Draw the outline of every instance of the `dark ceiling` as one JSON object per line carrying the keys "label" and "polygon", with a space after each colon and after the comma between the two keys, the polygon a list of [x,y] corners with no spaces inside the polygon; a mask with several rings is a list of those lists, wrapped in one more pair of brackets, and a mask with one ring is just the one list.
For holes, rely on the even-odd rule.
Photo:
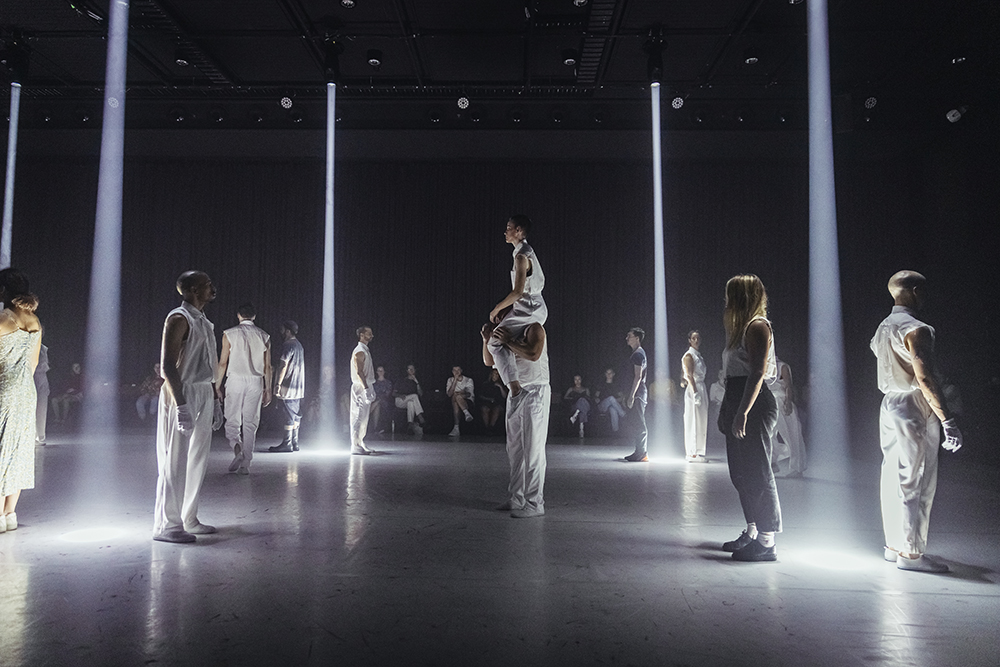
{"label": "dark ceiling", "polygon": [[[130,127],[321,127],[325,120],[325,83],[332,74],[331,50],[337,53],[338,121],[346,128],[635,128],[648,126],[648,45],[651,35],[662,35],[664,117],[669,127],[684,129],[802,129],[807,106],[806,3],[780,0],[332,0],[130,0],[127,121]],[[965,106],[965,117],[996,120],[1000,41],[1000,4],[994,0],[830,0],[831,75],[838,129],[947,126],[946,112]],[[1,0],[0,5],[0,59],[16,70],[20,45],[30,48],[23,84],[24,127],[86,127],[99,123],[105,62],[108,4],[107,0]],[[685,100],[680,110],[669,107],[675,96]],[[278,104],[284,96],[293,102],[290,109]]]}

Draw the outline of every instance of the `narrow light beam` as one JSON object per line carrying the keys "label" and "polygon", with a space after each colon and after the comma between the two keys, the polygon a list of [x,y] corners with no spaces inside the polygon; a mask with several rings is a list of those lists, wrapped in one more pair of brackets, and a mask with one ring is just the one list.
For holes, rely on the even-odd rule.
{"label": "narrow light beam", "polygon": [[658,391],[655,397],[657,408],[654,424],[656,424],[650,444],[661,441],[666,441],[658,453],[668,451],[673,438],[671,407],[668,388],[670,375],[669,366],[665,263],[662,175],[660,84],[655,82],[650,85],[651,99],[653,163],[654,209],[654,381]]}
{"label": "narrow light beam", "polygon": [[321,384],[320,389],[321,427],[325,433],[333,432],[336,410],[335,309],[334,251],[334,197],[336,101],[336,84],[330,81],[327,85],[327,112],[325,210],[324,266],[323,281],[321,355]]}
{"label": "narrow light beam", "polygon": [[811,381],[810,396],[809,443],[813,460],[837,478],[844,477],[849,459],[847,448],[850,433],[846,402],[840,275],[835,194],[827,0],[810,0],[808,4],[809,103],[809,352]]}
{"label": "narrow light beam", "polygon": [[18,137],[19,111],[20,102],[21,84],[17,82],[11,82],[10,114],[4,197],[2,227],[0,234],[0,269],[11,267],[12,230],[14,189],[15,179],[16,153]]}
{"label": "narrow light beam", "polygon": [[[129,5],[128,0],[112,0],[110,8],[103,121],[88,315],[84,374],[86,381],[83,405],[83,436],[91,451],[84,459],[96,477],[90,476],[89,483],[99,490],[98,479],[109,474],[110,463],[107,447],[112,440],[104,436],[116,429],[118,422],[118,407],[121,276],[122,202],[125,95]],[[99,444],[103,451],[94,449]]]}

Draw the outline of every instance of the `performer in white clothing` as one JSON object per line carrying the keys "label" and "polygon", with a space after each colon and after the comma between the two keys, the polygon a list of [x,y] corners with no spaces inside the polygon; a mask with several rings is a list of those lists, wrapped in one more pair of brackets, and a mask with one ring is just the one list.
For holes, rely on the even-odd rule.
{"label": "performer in white clothing", "polygon": [[355,455],[368,455],[374,452],[364,444],[372,404],[376,397],[374,388],[375,378],[374,367],[368,346],[374,337],[372,329],[367,326],[361,326],[356,331],[359,341],[353,352],[350,367],[350,374],[352,382],[351,392],[350,415],[351,453]]}
{"label": "performer in white clothing", "polygon": [[884,393],[880,414],[880,440],[883,457],[881,481],[881,498],[886,560],[895,561],[899,569],[929,572],[948,572],[948,566],[925,555],[930,514],[936,489],[938,452],[941,427],[944,431],[943,448],[954,453],[962,446],[962,435],[952,417],[935,374],[934,361],[934,329],[916,318],[916,314],[923,305],[926,278],[914,271],[899,271],[889,280],[888,289],[894,300],[892,312],[879,326],[870,345],[877,359],[878,388]]}
{"label": "performer in white clothing", "polygon": [[706,449],[708,410],[708,397],[705,382],[707,367],[700,352],[701,336],[697,329],[688,333],[689,348],[682,358],[683,379],[681,387],[686,387],[684,398],[684,432],[686,456],[689,462],[704,461]]}
{"label": "performer in white clothing", "polygon": [[[532,248],[526,241],[531,225],[530,219],[524,215],[514,215],[506,222],[505,241],[514,246],[513,255],[514,261],[511,277],[512,291],[494,307],[490,314],[490,323],[501,324],[514,340],[524,337],[526,329],[533,323],[544,324],[547,318],[547,307],[542,296],[545,280],[543,271]],[[517,410],[520,403],[520,381],[514,353],[492,337],[487,342],[496,367],[504,384],[509,387],[508,412]]]}
{"label": "performer in white clothing", "polygon": [[[780,446],[775,439],[772,459],[780,471],[775,475],[779,477],[801,477],[806,467],[806,454],[801,424],[794,398],[794,390],[790,366],[780,359],[776,359],[777,377],[768,384],[776,400],[778,411],[776,434],[781,441]],[[787,470],[782,464],[787,461]]]}
{"label": "performer in white clothing", "polygon": [[271,382],[272,378],[270,336],[254,324],[256,310],[252,303],[241,304],[237,311],[239,326],[224,330],[221,354],[215,378],[217,393],[224,403],[225,433],[235,456],[228,470],[247,476],[252,462],[261,409],[271,403]]}
{"label": "performer in white clothing", "polygon": [[507,349],[514,353],[521,385],[522,402],[518,411],[511,410],[509,396],[506,417],[507,451],[510,468],[510,477],[508,489],[508,500],[497,508],[502,511],[509,511],[512,518],[530,518],[543,516],[545,512],[543,495],[546,464],[545,446],[547,437],[551,398],[546,333],[542,325],[536,322],[528,326],[522,338],[514,339],[505,327],[492,328],[492,324],[485,325],[482,329],[484,363],[488,366],[494,365],[491,340],[495,339]]}
{"label": "performer in white clothing", "polygon": [[179,276],[176,287],[183,299],[181,305],[170,312],[165,320],[161,349],[161,368],[165,380],[160,393],[156,442],[158,471],[154,517],[154,540],[180,543],[195,542],[195,535],[217,532],[215,527],[200,523],[197,516],[200,492],[207,468],[212,430],[222,426],[222,405],[215,397],[213,381],[218,362],[213,325],[203,313],[204,306],[215,299],[216,290],[208,275],[199,271],[188,271]]}
{"label": "performer in white clothing", "polygon": [[454,426],[448,437],[456,437],[460,436],[459,417],[462,413],[466,422],[473,422],[473,416],[469,408],[471,404],[474,408],[475,397],[474,388],[474,381],[470,378],[463,375],[463,369],[459,366],[453,366],[452,375],[446,382],[446,395],[451,399],[454,421]]}

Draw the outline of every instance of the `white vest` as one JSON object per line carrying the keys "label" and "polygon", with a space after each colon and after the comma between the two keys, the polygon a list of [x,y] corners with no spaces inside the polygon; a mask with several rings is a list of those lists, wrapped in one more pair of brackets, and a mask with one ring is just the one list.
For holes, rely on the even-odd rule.
{"label": "white vest", "polygon": [[352,379],[352,383],[356,385],[362,385],[361,379],[358,374],[356,363],[354,358],[358,352],[364,353],[364,362],[362,372],[368,388],[373,388],[375,380],[374,369],[369,348],[364,344],[359,341],[352,353],[350,364],[350,374]]}
{"label": "white vest", "polygon": [[179,307],[169,312],[167,318],[177,314],[184,316],[187,321],[189,329],[187,338],[183,345],[177,366],[182,382],[186,385],[213,381],[218,359],[213,324],[202,312],[187,302],[183,302]]}
{"label": "white vest", "polygon": [[547,335],[541,354],[537,361],[531,361],[515,354],[515,361],[521,386],[546,385],[550,384],[549,369],[549,363],[547,351]]}
{"label": "white vest", "polygon": [[879,389],[884,393],[895,392],[909,392],[919,389],[919,385],[915,378],[912,365],[913,358],[911,353],[906,349],[905,338],[911,332],[922,327],[929,329],[933,341],[934,329],[916,318],[913,311],[903,306],[894,306],[891,313],[880,325],[871,341],[870,346],[877,359],[877,380]]}
{"label": "white vest", "polygon": [[[749,355],[746,346],[746,329],[744,329],[740,342],[735,348],[726,348],[723,352],[723,367],[725,377],[746,377],[750,375]],[[776,359],[773,329],[765,364],[764,375],[764,380],[773,380],[776,376]],[[747,328],[755,321],[760,320],[765,322],[771,328],[770,322],[766,318],[757,317],[747,324]]]}
{"label": "white vest", "polygon": [[256,326],[251,320],[243,320],[238,326],[227,329],[224,333],[230,344],[230,355],[227,370],[227,377],[238,376],[263,377],[264,371],[264,360],[270,335]]}

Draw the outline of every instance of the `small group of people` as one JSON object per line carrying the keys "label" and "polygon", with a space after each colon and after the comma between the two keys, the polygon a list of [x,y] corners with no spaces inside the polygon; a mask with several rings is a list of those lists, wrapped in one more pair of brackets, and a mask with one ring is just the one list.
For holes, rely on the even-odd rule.
{"label": "small group of people", "polygon": [[609,414],[612,433],[618,433],[621,420],[627,414],[622,405],[624,398],[624,392],[619,389],[615,382],[616,373],[613,368],[606,368],[604,382],[592,394],[589,388],[583,386],[583,378],[579,375],[573,375],[573,385],[567,389],[563,396],[563,401],[567,402],[571,411],[569,418],[571,424],[577,425],[579,438],[585,437],[585,426],[589,421],[589,413],[595,406],[599,414]]}

